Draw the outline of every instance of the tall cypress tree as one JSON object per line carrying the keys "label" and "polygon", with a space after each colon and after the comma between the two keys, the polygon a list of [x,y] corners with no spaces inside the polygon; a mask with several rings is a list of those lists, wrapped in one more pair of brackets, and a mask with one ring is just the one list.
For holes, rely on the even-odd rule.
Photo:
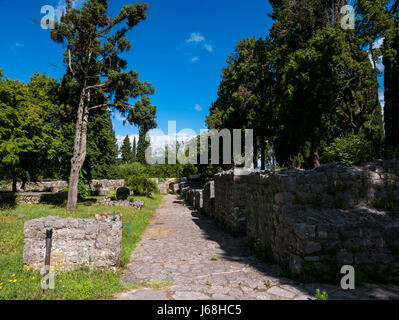
{"label": "tall cypress tree", "polygon": [[132,151],[130,142],[129,137],[127,134],[123,141],[122,145],[120,149],[122,160],[124,162],[130,162],[132,159]]}
{"label": "tall cypress tree", "polygon": [[368,57],[368,52],[364,50],[366,42],[356,34],[356,30],[344,30],[340,24],[342,16],[339,12],[345,3],[341,1],[303,0],[290,1],[286,0],[272,1],[274,24],[270,33],[275,47],[276,89],[279,128],[276,139],[276,156],[280,165],[291,167],[313,168],[319,165],[319,158],[324,149],[335,137],[350,133],[361,135],[368,139],[376,139],[376,146],[382,135],[382,121],[378,95],[377,71],[373,69]]}
{"label": "tall cypress tree", "polygon": [[146,141],[145,137],[149,130],[156,128],[157,124],[155,120],[156,116],[156,106],[152,105],[149,98],[143,95],[142,100],[136,102],[134,110],[131,110],[127,118],[127,121],[136,125],[139,126],[139,137],[137,145],[137,152],[136,157],[137,161],[143,164],[147,163],[146,162],[145,157],[145,152],[148,147],[150,143]]}
{"label": "tall cypress tree", "polygon": [[386,143],[388,150],[388,156],[399,157],[399,23],[397,15],[399,11],[399,0],[394,2],[392,7],[388,9],[391,16],[389,27],[385,35],[384,46],[384,54],[383,63],[385,68],[384,71],[384,97],[385,101],[384,114],[385,125]]}

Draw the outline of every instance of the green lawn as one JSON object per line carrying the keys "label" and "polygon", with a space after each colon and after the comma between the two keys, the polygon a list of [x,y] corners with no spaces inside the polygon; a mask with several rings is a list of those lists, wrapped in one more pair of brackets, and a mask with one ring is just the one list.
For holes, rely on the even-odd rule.
{"label": "green lawn", "polygon": [[[130,287],[121,284],[120,277],[129,259],[130,255],[148,224],[155,210],[159,207],[162,195],[156,194],[152,198],[142,197],[134,197],[134,199],[145,201],[145,207],[140,211],[132,208],[103,206],[94,205],[94,199],[84,201],[79,203],[77,210],[68,212],[64,207],[49,205],[27,205],[19,204],[12,208],[1,208],[0,213],[0,300],[7,299],[105,299],[110,298],[117,292]],[[101,212],[110,212],[114,210],[122,213],[122,222],[130,222],[130,236],[124,228],[123,233],[121,258],[122,264],[118,272],[106,271],[90,271],[87,267],[77,271],[61,272],[56,274],[55,289],[43,293],[40,283],[41,279],[40,272],[35,272],[24,267],[22,258],[24,241],[23,228],[24,222],[31,219],[52,215],[62,217],[94,218],[95,214]],[[130,284],[136,286],[141,284]]]}

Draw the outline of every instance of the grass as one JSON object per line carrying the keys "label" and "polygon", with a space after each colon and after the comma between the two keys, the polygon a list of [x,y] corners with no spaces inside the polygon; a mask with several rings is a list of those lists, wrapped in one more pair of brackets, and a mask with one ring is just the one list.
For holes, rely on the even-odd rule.
{"label": "grass", "polygon": [[[93,299],[103,299],[112,298],[114,294],[127,288],[120,280],[120,276],[129,260],[131,253],[140,239],[143,232],[149,223],[153,214],[160,204],[162,195],[156,194],[152,198],[142,197],[134,197],[138,200],[144,200],[145,206],[141,211],[127,207],[114,207],[93,205],[96,198],[87,199],[79,203],[77,209],[73,211],[67,211],[64,207],[49,205],[31,205],[19,204],[11,208],[3,208],[0,212],[0,300],[43,299],[64,299],[68,300]],[[122,222],[130,222],[130,236],[127,231],[123,229],[121,260],[121,265],[117,272],[109,271],[89,270],[86,266],[74,271],[57,272],[55,279],[55,289],[43,293],[40,282],[42,278],[39,272],[23,266],[23,249],[24,241],[23,226],[25,221],[51,215],[60,217],[89,218],[94,218],[95,214],[101,212],[112,212],[113,210],[122,213]],[[131,284],[135,287],[139,284]],[[146,284],[140,284],[143,288]],[[165,284],[155,284],[159,286]]]}

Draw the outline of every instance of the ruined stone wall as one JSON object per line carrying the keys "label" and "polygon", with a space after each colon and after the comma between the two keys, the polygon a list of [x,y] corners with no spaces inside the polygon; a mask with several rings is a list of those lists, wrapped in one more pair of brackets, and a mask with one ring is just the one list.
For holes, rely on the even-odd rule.
{"label": "ruined stone wall", "polygon": [[215,191],[215,203],[214,216],[215,220],[235,234],[245,234],[246,224],[245,226],[246,188],[246,176],[235,175],[233,170],[229,170],[215,175],[214,179]]}
{"label": "ruined stone wall", "polygon": [[116,269],[120,260],[121,248],[122,230],[121,215],[116,213],[114,222],[112,213],[97,214],[95,219],[85,219],[61,218],[52,216],[26,221],[24,225],[24,243],[23,260],[25,264],[37,269],[42,268],[44,264],[46,228],[53,228],[53,235],[51,257],[51,266],[57,269],[73,269],[85,265],[91,268],[102,269]]}
{"label": "ruined stone wall", "polygon": [[196,189],[194,192],[194,207],[199,210],[202,210],[203,208],[203,189]]}
{"label": "ruined stone wall", "polygon": [[104,179],[100,180],[91,180],[89,184],[91,191],[96,195],[108,195],[110,191],[115,191],[120,187],[124,187],[125,185],[125,180],[123,179],[113,180]]}
{"label": "ruined stone wall", "polygon": [[[306,274],[312,270],[337,272],[342,265],[349,264],[366,273],[377,267],[395,272],[399,271],[399,159],[389,161],[379,161],[361,166],[347,168],[333,165],[325,165],[313,170],[304,171],[296,170],[268,171],[257,171],[245,176],[235,177],[231,171],[225,172],[215,176],[215,219],[228,226],[233,232],[244,231],[257,248],[263,248],[268,255],[295,274]],[[242,228],[237,228],[237,222],[240,218]]]}
{"label": "ruined stone wall", "polygon": [[67,197],[67,192],[23,192],[19,193],[7,192],[0,192],[0,203],[8,203],[13,204],[13,203],[36,204],[42,203],[46,204],[62,204],[66,203]]}
{"label": "ruined stone wall", "polygon": [[203,191],[203,212],[207,215],[212,217],[214,215],[215,193],[214,181],[210,181],[205,184]]}
{"label": "ruined stone wall", "polygon": [[[25,185],[25,191],[40,192],[57,192],[63,190],[66,186],[67,188],[68,184],[67,181],[59,180],[55,181],[45,181],[31,182],[27,182]],[[17,191],[24,191],[22,188],[22,184],[21,182],[17,182]],[[5,190],[10,191],[12,191],[12,183],[10,183],[5,186]]]}
{"label": "ruined stone wall", "polygon": [[[23,191],[21,182],[17,182],[17,191],[36,192],[57,192],[61,191],[68,186],[68,182],[61,180],[55,180],[53,181],[45,181],[29,182],[25,184],[25,188]],[[107,192],[114,190],[125,185],[124,179],[114,180],[103,179],[101,180],[91,180],[89,183],[90,189],[94,192],[98,191],[105,188]],[[5,190],[10,191],[12,190],[12,183],[10,183],[5,186]]]}

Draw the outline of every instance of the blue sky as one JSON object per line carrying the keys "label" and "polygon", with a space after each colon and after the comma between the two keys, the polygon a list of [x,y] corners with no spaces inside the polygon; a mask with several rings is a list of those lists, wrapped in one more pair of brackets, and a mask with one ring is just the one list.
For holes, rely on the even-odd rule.
{"label": "blue sky", "polygon": [[[150,9],[147,14],[147,20],[142,22],[127,35],[132,44],[132,51],[127,55],[128,69],[139,71],[140,79],[151,82],[155,88],[155,94],[150,98],[157,107],[157,120],[159,128],[167,135],[168,121],[176,121],[177,132],[188,127],[197,133],[206,127],[204,122],[212,101],[216,99],[222,69],[226,64],[227,55],[232,53],[237,42],[245,37],[263,37],[268,34],[272,21],[267,15],[271,10],[270,4],[264,0],[148,0]],[[43,30],[40,25],[32,20],[40,20],[45,15],[40,13],[41,6],[50,5],[60,12],[64,4],[63,0],[0,0],[0,27],[2,31],[0,54],[0,67],[9,78],[28,81],[30,76],[36,71],[58,78],[63,74],[62,57],[63,48],[51,41],[48,30]],[[127,124],[123,126],[120,115],[114,113],[113,118],[114,129],[117,136],[136,135],[139,130],[135,127]],[[111,15],[117,14],[122,5],[135,3],[124,0],[111,0],[110,11]],[[77,6],[81,5],[82,0],[77,0]]]}
{"label": "blue sky", "polygon": [[[232,53],[237,42],[245,37],[263,37],[268,34],[272,22],[268,15],[271,11],[270,3],[264,0],[147,0],[150,8],[147,14],[147,20],[142,22],[127,35],[132,44],[132,50],[126,57],[129,69],[139,71],[140,79],[151,82],[155,88],[155,94],[150,98],[157,107],[157,116],[158,128],[167,134],[169,121],[176,121],[177,132],[188,127],[197,134],[205,127],[205,117],[209,112],[210,105],[216,98],[222,69],[226,64],[227,55]],[[65,4],[64,0],[0,0],[0,27],[2,31],[0,46],[0,67],[9,78],[27,81],[34,72],[44,73],[58,79],[65,70],[62,61],[63,48],[51,41],[48,30],[44,30],[33,20],[41,20],[44,15],[40,12],[43,5],[52,5],[59,15]],[[119,143],[127,134],[132,138],[137,135],[138,129],[130,124],[123,125],[121,116],[115,112],[112,117],[114,127]],[[112,0],[110,6],[110,14],[115,16],[123,5],[135,3],[124,0]],[[166,141],[159,131],[153,132],[152,143],[158,145]],[[82,4],[84,0],[75,0],[77,7]],[[181,137],[188,137],[194,133],[186,132]],[[383,94],[381,90],[379,99],[383,102]]]}

